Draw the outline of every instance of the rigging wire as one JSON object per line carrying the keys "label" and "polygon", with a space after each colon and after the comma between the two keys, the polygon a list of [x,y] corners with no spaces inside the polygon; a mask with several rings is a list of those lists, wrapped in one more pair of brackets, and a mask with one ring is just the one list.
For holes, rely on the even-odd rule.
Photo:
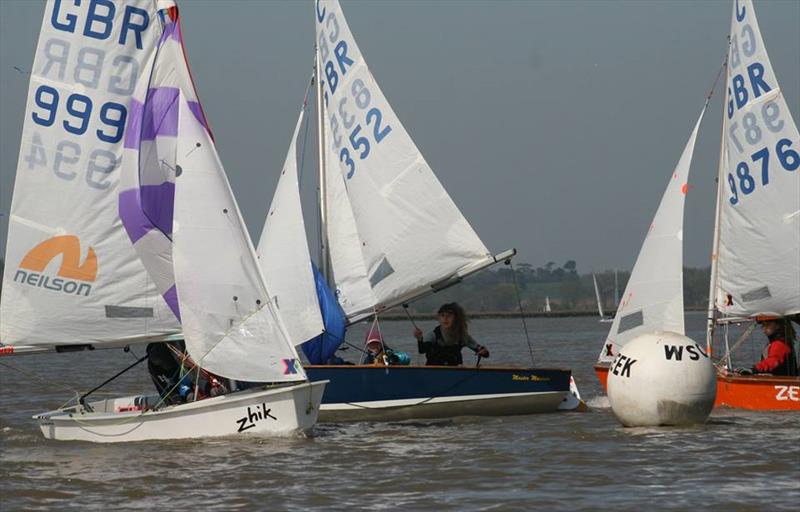
{"label": "rigging wire", "polygon": [[27,377],[37,381],[45,385],[49,388],[55,387],[69,392],[76,395],[76,397],[80,395],[80,391],[75,388],[63,385],[54,384],[50,381],[44,379],[32,372],[27,371],[10,364],[4,362],[0,362],[0,366],[4,367],[17,372]]}
{"label": "rigging wire", "polygon": [[100,384],[96,386],[90,390],[84,393],[79,397],[78,402],[83,407],[90,412],[92,412],[92,408],[85,401],[86,397],[114,380],[131,369],[148,359],[148,355],[146,354],[124,369],[120,371]]}
{"label": "rigging wire", "polygon": [[521,302],[521,297],[517,280],[516,273],[513,263],[510,258],[504,262],[511,267],[513,281],[519,309],[520,317],[522,321],[527,343],[531,359],[531,365],[535,364],[530,337]]}
{"label": "rigging wire", "polygon": [[[724,57],[723,62],[718,71],[716,75],[713,83],[710,89],[706,98],[706,105],[710,102],[720,77],[723,71],[727,68],[728,60],[728,49],[726,46],[726,51]],[[728,37],[728,47],[730,44],[730,37]]]}
{"label": "rigging wire", "polygon": [[308,132],[310,124],[307,114],[308,106],[308,99],[311,89],[315,82],[315,75],[313,71],[305,92],[302,105],[302,110],[305,114],[305,127],[302,142],[299,153],[300,153],[300,160],[298,168],[298,184],[302,183],[302,179],[305,159],[306,143],[308,139]]}
{"label": "rigging wire", "polygon": [[[408,307],[409,307],[407,303],[403,303],[402,306],[404,312],[411,323],[415,329],[419,329],[419,328],[412,317],[408,311]],[[416,356],[416,360],[417,364],[421,364],[419,350]]]}

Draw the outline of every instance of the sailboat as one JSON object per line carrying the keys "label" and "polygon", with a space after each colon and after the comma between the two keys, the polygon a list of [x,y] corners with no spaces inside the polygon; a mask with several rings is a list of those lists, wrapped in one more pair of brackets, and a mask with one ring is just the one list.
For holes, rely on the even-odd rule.
{"label": "sailboat", "polygon": [[797,368],[790,368],[795,376],[741,375],[734,373],[730,355],[736,345],[729,342],[727,324],[749,324],[766,319],[800,320],[800,181],[800,137],[796,123],[788,108],[765,48],[752,2],[739,0],[734,3],[727,75],[728,84],[718,180],[708,315],[707,344],[709,351],[714,351],[715,345],[727,347],[718,363],[717,406],[761,410],[800,410],[800,379]]}
{"label": "sailboat", "polygon": [[[54,351],[61,352],[176,339],[181,328],[192,369],[182,381],[199,399],[201,374],[235,380],[267,382],[262,386],[173,405],[160,396],[137,395],[87,402],[88,391],[73,404],[35,416],[46,439],[115,442],[254,434],[288,435],[309,430],[316,422],[325,382],[309,382],[258,266],[255,253],[224,172],[186,63],[177,8],[171,0],[133,0],[112,5],[109,16],[99,21],[91,4],[47,3],[31,81],[13,202],[2,301],[2,342],[14,352]],[[84,76],[52,66],[50,49],[54,40],[83,53],[107,52],[92,82],[77,90],[71,78]],[[113,33],[119,44],[104,43]],[[82,167],[86,178],[75,179]],[[73,28],[85,23],[83,32]]]}
{"label": "sailboat", "polygon": [[552,311],[549,296],[546,296],[545,299],[545,303],[543,311],[546,313],[551,313]]}
{"label": "sailboat", "polygon": [[596,275],[592,271],[592,276],[595,293],[600,320],[599,321],[603,323],[608,322],[612,322],[613,318],[606,316],[603,310],[601,296],[596,278]]}
{"label": "sailboat", "polygon": [[[706,352],[713,354],[715,343],[723,343],[727,350],[718,361],[716,406],[761,410],[800,410],[800,378],[795,376],[741,375],[732,370],[730,354],[739,343],[731,344],[727,338],[728,329],[717,329],[727,324],[750,324],[766,318],[790,319],[800,313],[800,190],[800,154],[800,136],[779,87],[763,43],[752,3],[748,0],[734,0],[730,43],[727,59],[725,113],[723,118],[713,245]],[[657,293],[662,300],[670,295],[652,285],[641,286],[640,274],[633,271],[609,336],[595,366],[598,377],[605,388],[609,361],[624,341],[625,327],[651,321],[642,294]],[[672,292],[672,305],[664,309],[665,321],[682,324],[682,298]],[[679,255],[666,256],[660,251],[658,257],[666,258],[673,266]],[[743,339],[750,335],[752,327],[744,331]],[[639,294],[628,291],[635,287]]]}
{"label": "sailboat", "polygon": [[[322,0],[315,3],[317,49],[315,73],[321,238],[320,273],[312,265],[305,236],[296,173],[296,149],[301,113],[257,249],[264,274],[303,275],[303,280],[276,280],[276,302],[280,310],[303,312],[289,317],[296,331],[316,339],[301,346],[312,364],[305,367],[311,380],[330,380],[323,398],[320,421],[388,420],[467,415],[524,414],[557,410],[570,393],[570,370],[541,368],[326,365],[344,339],[346,326],[375,317],[388,310],[456,284],[471,274],[514,256],[514,250],[491,254],[444,189],[384,97],[354,39],[338,2]],[[268,256],[287,244],[292,244],[294,257],[281,263]],[[318,311],[325,310],[324,332],[319,334]],[[339,328],[331,329],[328,319],[340,315]],[[322,300],[314,301],[315,288]]]}

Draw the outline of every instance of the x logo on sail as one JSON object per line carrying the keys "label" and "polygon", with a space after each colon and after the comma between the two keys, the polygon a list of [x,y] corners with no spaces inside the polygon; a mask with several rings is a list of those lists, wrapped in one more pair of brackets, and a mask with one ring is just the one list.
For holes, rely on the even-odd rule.
{"label": "x logo on sail", "polygon": [[283,359],[282,361],[285,366],[284,371],[284,375],[297,374],[298,372],[298,361],[295,359]]}

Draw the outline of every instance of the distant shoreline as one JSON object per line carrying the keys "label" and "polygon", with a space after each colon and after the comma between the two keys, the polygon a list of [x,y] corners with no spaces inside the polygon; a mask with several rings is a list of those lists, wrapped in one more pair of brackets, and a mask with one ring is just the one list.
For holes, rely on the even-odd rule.
{"label": "distant shoreline", "polygon": [[[554,318],[577,317],[599,317],[597,311],[583,310],[566,310],[562,311],[554,311],[549,313],[538,311],[523,311],[522,315],[518,312],[468,312],[469,319],[518,318],[522,316],[526,318]],[[380,314],[380,320],[389,321],[405,320],[409,317],[403,313],[395,311],[390,311]],[[437,315],[432,313],[409,313],[412,319],[417,319],[428,320],[435,319]],[[705,308],[699,307],[687,307],[684,311],[705,311]],[[608,311],[605,317],[613,317],[616,311]]]}

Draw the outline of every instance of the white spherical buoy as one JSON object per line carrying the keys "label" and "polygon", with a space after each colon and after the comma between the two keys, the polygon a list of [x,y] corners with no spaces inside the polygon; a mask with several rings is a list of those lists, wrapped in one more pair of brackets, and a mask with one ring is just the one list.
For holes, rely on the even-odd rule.
{"label": "white spherical buoy", "polygon": [[608,398],[614,414],[624,426],[688,425],[705,422],[711,411],[716,395],[716,373],[710,358],[700,346],[688,337],[672,332],[657,332],[636,337],[624,346],[612,362],[609,371],[607,385]]}

